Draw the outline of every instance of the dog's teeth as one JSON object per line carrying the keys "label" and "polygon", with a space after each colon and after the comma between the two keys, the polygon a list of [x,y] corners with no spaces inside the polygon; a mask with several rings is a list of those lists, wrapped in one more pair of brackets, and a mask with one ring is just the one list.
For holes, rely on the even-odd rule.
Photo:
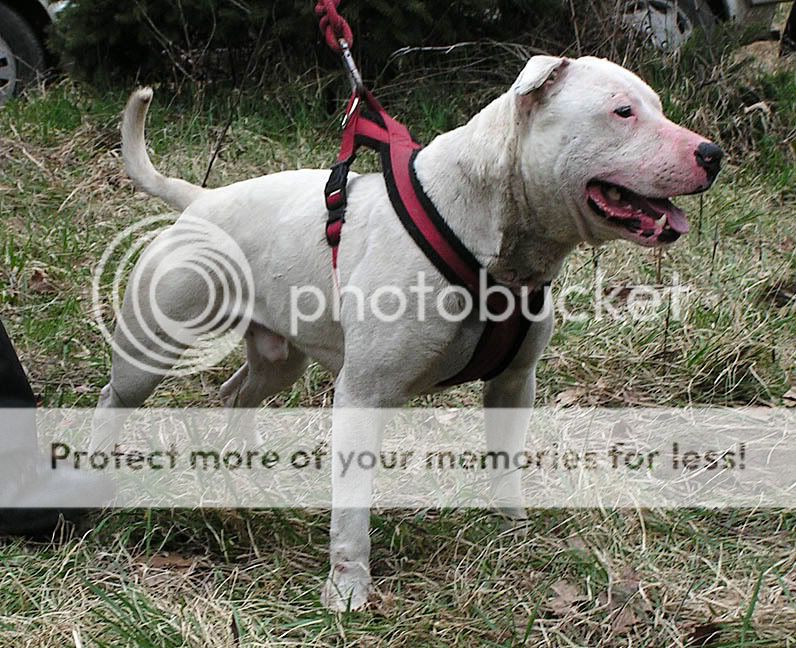
{"label": "dog's teeth", "polygon": [[615,187],[609,187],[606,192],[607,197],[614,201],[619,201],[621,197],[621,192]]}
{"label": "dog's teeth", "polygon": [[667,221],[667,217],[665,213],[662,216],[655,221],[656,225],[660,227],[664,227]]}

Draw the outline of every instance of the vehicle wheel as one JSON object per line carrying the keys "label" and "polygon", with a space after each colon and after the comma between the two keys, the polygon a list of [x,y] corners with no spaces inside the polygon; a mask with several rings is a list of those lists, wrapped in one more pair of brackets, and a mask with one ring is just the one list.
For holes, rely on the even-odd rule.
{"label": "vehicle wheel", "polygon": [[718,18],[712,12],[706,0],[634,0],[625,5],[622,20],[625,26],[643,35],[658,49],[669,51],[676,51],[690,38],[695,29],[700,29],[710,36],[718,22]]}
{"label": "vehicle wheel", "polygon": [[0,4],[0,104],[4,103],[12,95],[19,92],[24,85],[35,81],[43,72],[45,68],[45,57],[44,48],[31,27],[21,16],[7,6]]}

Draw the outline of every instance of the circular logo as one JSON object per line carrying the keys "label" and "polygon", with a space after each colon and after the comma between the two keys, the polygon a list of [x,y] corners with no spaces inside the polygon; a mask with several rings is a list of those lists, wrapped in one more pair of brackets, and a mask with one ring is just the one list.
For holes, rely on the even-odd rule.
{"label": "circular logo", "polygon": [[[185,376],[210,368],[227,356],[240,342],[251,319],[254,296],[253,273],[245,255],[236,241],[224,230],[205,219],[184,215],[175,221],[173,214],[149,217],[133,224],[117,235],[105,250],[94,272],[92,284],[93,316],[103,336],[111,345],[115,354],[142,370],[167,376]],[[117,328],[113,334],[104,317],[110,308]],[[126,286],[122,300],[122,285],[129,272]]]}

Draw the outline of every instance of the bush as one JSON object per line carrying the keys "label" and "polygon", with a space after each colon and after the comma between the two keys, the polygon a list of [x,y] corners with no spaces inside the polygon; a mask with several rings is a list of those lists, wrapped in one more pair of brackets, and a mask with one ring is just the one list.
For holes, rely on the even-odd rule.
{"label": "bush", "polygon": [[[147,82],[173,80],[245,81],[252,86],[279,68],[298,74],[318,64],[324,67],[337,66],[336,58],[327,52],[319,31],[312,0],[275,1],[173,0],[137,0],[131,3],[120,3],[115,0],[74,0],[62,14],[51,38],[54,48],[78,77],[94,82],[115,83],[136,79]],[[513,40],[536,28],[538,15],[559,4],[555,0],[533,3],[516,0],[466,0],[454,3],[431,0],[411,0],[403,4],[384,0],[345,0],[340,8],[355,32],[355,50],[367,76],[379,72],[393,51],[406,46],[443,45],[475,39]]]}

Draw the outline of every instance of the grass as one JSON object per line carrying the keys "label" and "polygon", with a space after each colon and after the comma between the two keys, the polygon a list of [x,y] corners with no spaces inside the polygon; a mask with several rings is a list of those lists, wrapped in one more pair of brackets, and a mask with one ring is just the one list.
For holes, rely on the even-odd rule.
{"label": "grass", "polygon": [[[534,510],[526,530],[507,530],[482,511],[386,511],[373,515],[373,571],[379,589],[374,604],[365,612],[334,616],[321,609],[317,594],[324,575],[329,513],[308,511],[154,511],[116,511],[91,520],[75,533],[34,545],[8,538],[0,546],[0,646],[454,645],[796,647],[796,518],[791,512],[742,510],[606,511]],[[731,155],[714,190],[679,202],[692,215],[693,233],[663,255],[622,244],[576,250],[556,284],[557,291],[602,275],[606,291],[641,283],[670,284],[676,276],[691,289],[680,319],[668,318],[663,304],[652,322],[607,319],[560,324],[539,370],[539,401],[610,405],[755,404],[777,406],[796,379],[796,218],[794,138],[796,83],[793,66],[761,71],[724,54],[705,74],[715,73],[722,90],[699,86],[677,61],[668,64],[677,74],[649,73],[674,117],[721,142]],[[159,211],[162,205],[133,191],[120,166],[117,124],[126,91],[90,92],[63,81],[0,111],[0,311],[44,405],[92,407],[109,372],[109,351],[89,315],[93,266],[111,239],[127,225]],[[337,131],[316,97],[275,90],[261,99],[247,96],[237,112],[210,181],[214,185],[286,168],[328,166],[335,154]],[[149,124],[149,138],[157,165],[166,172],[199,182],[229,111],[229,101],[197,96],[184,100],[159,91]],[[439,79],[419,82],[411,99],[385,89],[391,106],[423,140],[460,122],[495,89],[481,87],[465,96],[463,83],[438,110]],[[218,405],[217,387],[239,363],[238,355],[197,377],[167,380],[148,403],[161,406]],[[330,375],[314,366],[297,385],[268,402],[273,406],[329,406],[332,396]],[[478,403],[479,387],[470,385],[414,403],[451,406]],[[743,109],[762,100],[772,111]]]}

